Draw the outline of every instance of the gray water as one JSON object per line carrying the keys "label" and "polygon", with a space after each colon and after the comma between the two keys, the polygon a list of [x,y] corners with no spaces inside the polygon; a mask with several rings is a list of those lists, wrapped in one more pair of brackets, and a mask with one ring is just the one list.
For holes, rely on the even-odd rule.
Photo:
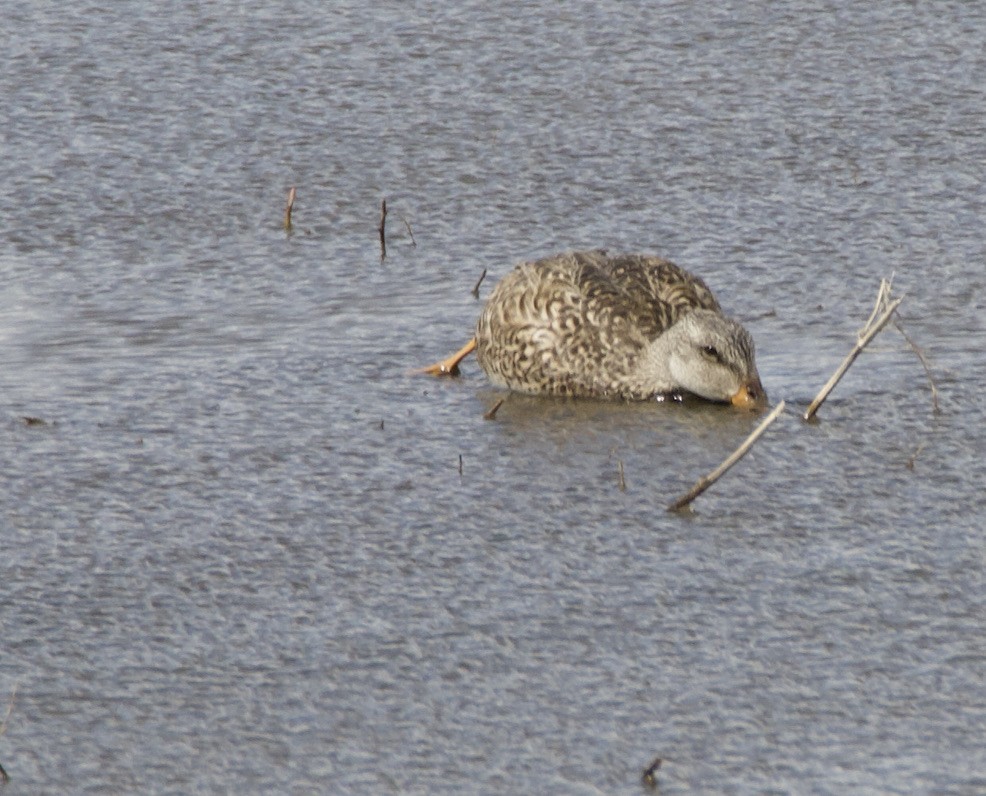
{"label": "gray water", "polygon": [[[0,719],[16,690],[0,746],[10,794],[202,793],[643,794],[642,771],[658,756],[660,793],[979,794],[986,792],[986,580],[984,576],[986,192],[986,6],[963,2],[803,3],[296,3],[292,2],[2,4],[0,167]],[[481,305],[470,293],[485,268],[480,297],[518,260],[588,246],[659,253],[702,275],[755,336],[765,387],[790,407],[749,455],[681,517],[663,508],[729,453],[757,422],[751,415],[697,404],[624,405],[504,396],[468,361],[459,380],[437,381],[407,374],[466,341]],[[858,361],[810,426],[797,417],[844,356],[869,313],[880,278],[893,274],[903,328],[926,355],[941,399],[938,415],[921,362],[892,325]],[[381,261],[376,229],[381,198],[389,202],[387,257]],[[291,235],[280,224],[288,187],[298,187]]]}

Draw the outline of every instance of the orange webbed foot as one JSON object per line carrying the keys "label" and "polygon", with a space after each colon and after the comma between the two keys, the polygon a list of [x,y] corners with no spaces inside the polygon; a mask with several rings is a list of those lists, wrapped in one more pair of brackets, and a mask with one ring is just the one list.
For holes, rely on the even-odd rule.
{"label": "orange webbed foot", "polygon": [[476,340],[474,336],[468,343],[455,353],[448,357],[427,367],[413,372],[439,377],[446,376],[458,376],[460,372],[459,367],[460,362],[476,348]]}

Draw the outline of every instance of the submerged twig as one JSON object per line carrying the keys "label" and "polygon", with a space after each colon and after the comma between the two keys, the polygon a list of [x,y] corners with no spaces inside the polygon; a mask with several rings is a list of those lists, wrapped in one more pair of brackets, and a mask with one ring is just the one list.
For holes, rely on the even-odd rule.
{"label": "submerged twig", "polygon": [[939,393],[935,382],[927,359],[923,351],[912,339],[906,332],[902,326],[898,314],[898,318],[894,320],[894,324],[905,340],[918,357],[925,371],[930,386],[932,399],[933,411],[936,416],[941,413],[939,401]]}
{"label": "submerged twig", "polygon": [[386,235],[385,231],[387,211],[386,200],[385,197],[381,203],[381,210],[379,226],[378,228],[381,252],[381,260],[384,260],[386,256]]}
{"label": "submerged twig", "polygon": [[645,770],[642,776],[642,781],[644,785],[652,789],[656,789],[658,784],[657,779],[657,772],[661,767],[663,760],[659,757],[654,759],[651,763]]}
{"label": "submerged twig", "polygon": [[[890,301],[890,283],[886,280],[882,280],[876,303],[869,319],[854,347],[846,357],[829,380],[822,388],[803,415],[805,421],[811,420],[819,408],[861,352],[889,321],[902,301],[903,297]],[[882,310],[882,314],[876,317]]]}
{"label": "submerged twig", "polygon": [[913,453],[906,463],[906,467],[911,470],[913,470],[917,459],[920,454],[926,446],[926,442],[922,441],[917,446]]}
{"label": "submerged twig", "polygon": [[479,299],[479,289],[487,274],[487,269],[484,268],[479,278],[471,292],[474,298]]}
{"label": "submerged twig", "polygon": [[483,417],[487,420],[491,420],[495,419],[496,414],[505,401],[505,399],[501,397],[494,405],[490,410],[485,413]]}
{"label": "submerged twig", "polygon": [[410,237],[411,242],[412,246],[416,248],[416,241],[410,224],[405,216],[401,213],[400,217]]}
{"label": "submerged twig", "polygon": [[684,508],[716,482],[720,478],[747,453],[756,441],[783,411],[786,403],[782,400],[767,416],[736,450],[720,465],[706,476],[702,478],[684,495],[669,505],[666,510],[673,512],[678,511]]}
{"label": "submerged twig", "polygon": [[292,228],[292,218],[293,208],[296,196],[296,189],[293,185],[289,190],[285,209],[283,225],[285,230],[290,232]]}

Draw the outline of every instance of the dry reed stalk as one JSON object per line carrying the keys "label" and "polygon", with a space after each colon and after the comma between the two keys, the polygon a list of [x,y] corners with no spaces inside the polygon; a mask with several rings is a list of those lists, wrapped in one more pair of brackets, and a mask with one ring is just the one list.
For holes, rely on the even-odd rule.
{"label": "dry reed stalk", "polygon": [[381,203],[381,209],[380,220],[378,229],[381,251],[381,260],[384,260],[386,256],[386,236],[385,229],[387,213],[386,199],[384,198]]}
{"label": "dry reed stalk", "polygon": [[654,759],[644,772],[642,776],[642,783],[649,788],[656,790],[658,784],[657,777],[657,773],[661,766],[663,761],[659,757]]}
{"label": "dry reed stalk", "polygon": [[870,315],[863,327],[856,335],[861,338],[871,327],[875,319],[885,308],[890,299],[893,278],[893,274],[890,280],[883,278],[880,283],[877,297]]}
{"label": "dry reed stalk", "polygon": [[679,511],[688,506],[696,498],[709,488],[746,454],[757,440],[783,411],[785,407],[785,401],[782,400],[767,416],[736,450],[714,470],[700,480],[685,494],[667,506],[667,511],[674,512]]}
{"label": "dry reed stalk", "polygon": [[283,224],[285,231],[291,231],[292,227],[292,218],[293,208],[296,196],[296,188],[292,186],[289,190],[286,205]]}
{"label": "dry reed stalk", "polygon": [[494,405],[490,410],[485,413],[483,417],[487,420],[491,420],[495,419],[496,414],[505,401],[505,399],[501,397]]}
{"label": "dry reed stalk", "polygon": [[895,326],[918,357],[925,371],[930,386],[933,406],[933,414],[938,415],[941,413],[939,401],[939,392],[933,377],[929,363],[923,351],[912,339],[906,332],[902,326],[898,315],[894,322]]}
{"label": "dry reed stalk", "polygon": [[811,420],[819,408],[861,352],[891,319],[894,313],[903,300],[903,297],[890,301],[890,282],[882,279],[875,306],[854,347],[836,370],[828,382],[824,385],[803,415],[805,421]]}
{"label": "dry reed stalk", "polygon": [[400,217],[409,235],[413,247],[417,248],[416,247],[416,241],[410,224],[405,216],[401,213]]}
{"label": "dry reed stalk", "polygon": [[479,278],[471,292],[474,298],[479,299],[479,289],[487,274],[487,269],[484,268]]}
{"label": "dry reed stalk", "polygon": [[916,460],[925,447],[927,442],[921,441],[916,448],[911,456],[908,460],[905,466],[912,471],[915,467]]}

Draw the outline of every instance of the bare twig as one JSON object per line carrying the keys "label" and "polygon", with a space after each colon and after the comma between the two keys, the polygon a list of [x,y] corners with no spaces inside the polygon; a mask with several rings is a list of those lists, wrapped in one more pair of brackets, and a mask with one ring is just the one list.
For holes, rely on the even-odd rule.
{"label": "bare twig", "polygon": [[939,393],[935,382],[927,359],[923,351],[912,339],[906,332],[902,326],[898,315],[894,322],[895,326],[918,357],[924,369],[929,382],[932,397],[933,411],[936,416],[941,413],[939,401]]}
{"label": "bare twig", "polygon": [[626,492],[626,486],[624,470],[624,466],[621,458],[618,462],[618,485],[621,492]]}
{"label": "bare twig", "polygon": [[400,217],[409,235],[411,240],[412,246],[416,248],[416,241],[411,227],[406,217],[401,213]]}
{"label": "bare twig", "polygon": [[483,417],[487,420],[491,420],[495,419],[496,414],[505,401],[505,399],[501,397],[494,405],[490,410],[485,413]]}
{"label": "bare twig", "polygon": [[485,278],[487,274],[487,269],[484,268],[479,278],[471,292],[474,298],[479,299],[479,290],[480,286]]}
{"label": "bare twig", "polygon": [[736,450],[721,464],[717,468],[701,479],[684,495],[667,506],[668,511],[675,512],[687,507],[695,499],[710,487],[747,453],[756,441],[783,411],[785,407],[785,401],[782,400],[767,416]]}
{"label": "bare twig", "polygon": [[378,228],[381,252],[381,260],[384,260],[386,256],[386,235],[385,231],[387,212],[386,199],[384,198],[381,203],[381,210],[379,226]]}
{"label": "bare twig", "polygon": [[657,779],[657,773],[661,766],[663,761],[660,757],[654,759],[644,772],[642,776],[642,783],[649,788],[656,790],[658,782]]}
{"label": "bare twig", "polygon": [[292,218],[293,208],[296,196],[296,189],[293,185],[289,190],[286,205],[283,224],[285,230],[290,232],[292,228]]}
{"label": "bare twig", "polygon": [[882,279],[878,290],[878,294],[871,313],[864,326],[856,335],[861,338],[870,328],[879,314],[884,310],[890,301],[893,277],[893,274],[890,279]]}
{"label": "bare twig", "polygon": [[[805,421],[811,420],[819,408],[861,352],[889,321],[904,297],[889,301],[890,288],[888,280],[882,280],[880,289],[874,309],[856,344],[829,380],[823,387],[802,416]],[[882,313],[875,321],[873,320],[882,309]]]}
{"label": "bare twig", "polygon": [[906,467],[911,470],[914,469],[916,460],[927,444],[923,440],[916,448],[911,456],[906,463]]}

